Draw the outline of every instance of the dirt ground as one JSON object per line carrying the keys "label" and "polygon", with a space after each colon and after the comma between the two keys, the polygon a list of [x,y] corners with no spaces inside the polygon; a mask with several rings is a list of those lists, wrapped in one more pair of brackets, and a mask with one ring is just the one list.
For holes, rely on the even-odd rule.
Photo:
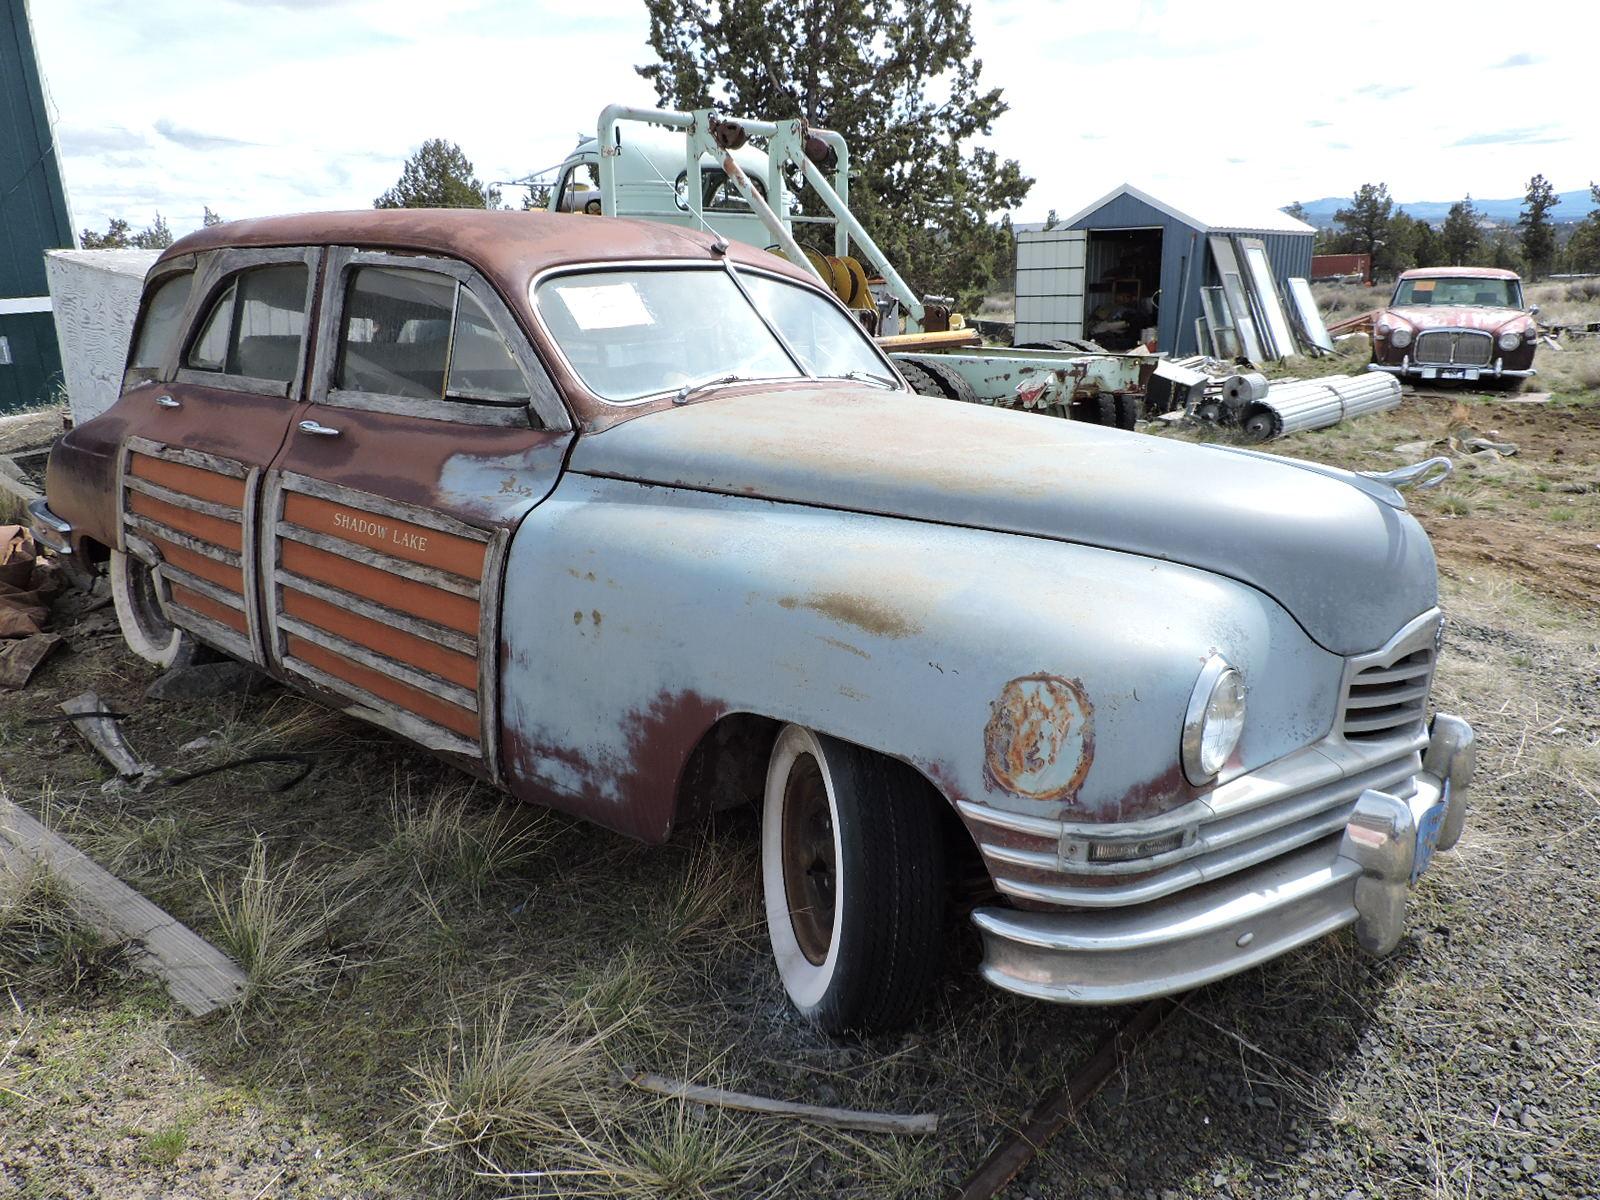
{"label": "dirt ground", "polygon": [[[56,614],[69,644],[22,693],[0,695],[0,784],[100,862],[244,962],[253,984],[242,1007],[195,1021],[72,917],[46,883],[10,879],[0,893],[0,1197],[798,1196],[945,1197],[1042,1093],[1062,1082],[1125,1012],[1058,1009],[999,994],[977,981],[972,930],[952,922],[949,967],[923,1019],[903,1036],[835,1043],[796,1020],[783,1000],[761,931],[754,817],[735,811],[654,851],[552,814],[516,809],[382,734],[279,690],[188,701],[144,701],[153,673],[124,650],[108,607],[79,595]],[[1410,399],[1396,412],[1284,441],[1272,450],[1372,470],[1421,457],[1393,447],[1445,439],[1463,426],[1518,450],[1499,459],[1463,455],[1445,487],[1409,496],[1438,549],[1449,626],[1434,703],[1469,717],[1480,736],[1479,781],[1463,842],[1437,860],[1414,894],[1410,934],[1395,955],[1374,962],[1342,934],[1195,994],[1128,1072],[1004,1194],[1012,1198],[1600,1197],[1600,442],[1600,405],[1525,405],[1464,393]],[[942,1116],[936,1136],[905,1138],[838,1132],[648,1097],[618,1081],[622,1065],[789,1099]],[[118,787],[76,736],[48,720],[59,701],[91,687],[120,712],[133,746],[156,762],[186,769],[289,748],[313,756],[312,774],[280,792],[292,769],[257,765],[156,792]]]}

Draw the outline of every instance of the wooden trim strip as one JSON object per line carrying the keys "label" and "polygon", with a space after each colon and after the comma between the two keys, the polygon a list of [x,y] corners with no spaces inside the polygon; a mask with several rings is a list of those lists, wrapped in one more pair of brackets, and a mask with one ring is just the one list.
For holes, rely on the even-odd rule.
{"label": "wooden trim strip", "polygon": [[281,630],[392,679],[418,692],[427,693],[470,713],[477,713],[477,697],[471,689],[453,684],[400,662],[296,617],[280,612],[277,625]]}
{"label": "wooden trim strip", "polygon": [[478,688],[480,716],[480,738],[484,748],[484,756],[492,782],[500,783],[502,779],[499,751],[498,631],[502,602],[502,588],[511,530],[500,528],[487,549],[482,592],[488,603],[480,603],[480,627],[478,637]]}
{"label": "wooden trim strip", "polygon": [[405,520],[322,498],[287,490],[283,493],[282,522],[467,580],[477,581],[482,577],[485,549],[483,542]]}
{"label": "wooden trim strip", "polygon": [[[297,540],[278,541],[280,553],[276,571],[280,579],[285,571],[360,596],[371,603],[381,596],[382,604],[474,637],[479,633],[481,615],[477,599],[443,591],[419,580],[401,577]],[[269,588],[267,592],[268,602],[272,602],[275,592]]]}
{"label": "wooden trim strip", "polygon": [[174,580],[169,580],[170,603],[200,614],[229,627],[242,636],[248,636],[248,628],[244,612],[219,603],[210,596],[191,591]]}
{"label": "wooden trim strip", "polygon": [[481,400],[395,397],[383,394],[333,388],[328,391],[326,398],[318,402],[320,407],[379,412],[422,419],[495,427],[526,429],[534,428],[529,419],[528,401],[509,402]]}
{"label": "wooden trim strip", "polygon": [[187,572],[165,561],[159,569],[161,575],[170,585],[186,587],[189,591],[208,597],[215,602],[241,613],[245,612],[245,601],[242,595],[228,590]]}
{"label": "wooden trim strip", "polygon": [[479,599],[479,584],[475,581],[468,581],[459,576],[398,558],[334,537],[307,530],[280,519],[277,525],[279,538],[301,542],[339,557],[355,561],[399,577],[417,580],[443,591],[475,600]]}
{"label": "wooden trim strip", "polygon": [[286,659],[283,664],[285,669],[304,678],[324,690],[356,702],[354,707],[343,710],[361,719],[374,723],[429,749],[463,756],[475,760],[479,758],[480,750],[476,743],[403,711],[357,686],[301,661]]}
{"label": "wooden trim strip", "polygon": [[125,522],[128,526],[142,531],[152,538],[179,546],[185,550],[241,571],[243,562],[241,554],[228,550],[169,527],[157,521],[129,513]]}
{"label": "wooden trim strip", "polygon": [[177,567],[192,576],[197,577],[240,596],[244,595],[244,578],[242,570],[193,552],[187,548],[157,537],[152,543],[160,555],[163,564]]}
{"label": "wooden trim strip", "polygon": [[423,639],[461,654],[476,658],[478,641],[434,622],[409,615],[401,611],[366,599],[336,587],[332,587],[279,567],[276,573],[277,582],[285,589],[292,589],[373,620],[417,638]]}
{"label": "wooden trim strip", "polygon": [[[286,667],[295,659],[362,690],[367,696],[377,698],[379,707],[391,709],[397,706],[423,719],[468,739],[475,739],[478,724],[477,715],[428,693],[411,687],[379,671],[373,670],[300,636],[286,631]],[[472,754],[477,755],[478,749],[475,742]]]}
{"label": "wooden trim strip", "polygon": [[491,532],[454,519],[436,511],[399,502],[367,492],[338,485],[284,470],[280,475],[284,489],[406,521],[479,542],[488,542],[493,536]]}
{"label": "wooden trim strip", "polygon": [[158,499],[166,503],[220,519],[243,523],[242,508],[208,501],[183,492],[179,492],[134,474],[129,474],[124,479],[124,486],[130,490]]}
{"label": "wooden trim strip", "polygon": [[175,447],[139,436],[129,436],[123,445],[131,451],[244,480],[248,473],[247,467],[237,461],[182,447]]}
{"label": "wooden trim strip", "polygon": [[187,532],[195,537],[243,554],[243,522],[235,523],[210,515],[171,504],[157,497],[129,489],[128,496],[128,507],[131,512],[153,519],[173,530]]}
{"label": "wooden trim strip", "polygon": [[253,652],[248,639],[218,622],[193,610],[176,606],[169,614],[171,620],[205,642],[215,646],[244,661],[253,661]]}
{"label": "wooden trim strip", "polygon": [[130,461],[130,474],[174,492],[191,496],[201,500],[242,510],[245,500],[246,484],[236,478],[150,455],[133,454]]}
{"label": "wooden trim strip", "polygon": [[463,688],[472,689],[477,686],[478,664],[475,654],[463,654],[414,636],[390,624],[373,620],[352,610],[348,605],[332,603],[286,587],[279,596],[279,608],[284,617],[308,624],[371,651]]}

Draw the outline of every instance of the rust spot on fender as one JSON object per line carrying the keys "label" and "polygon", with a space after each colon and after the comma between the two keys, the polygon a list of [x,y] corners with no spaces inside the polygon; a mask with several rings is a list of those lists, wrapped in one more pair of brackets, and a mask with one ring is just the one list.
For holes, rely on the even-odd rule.
{"label": "rust spot on fender", "polygon": [[805,598],[785,597],[778,599],[778,604],[785,609],[806,608],[840,622],[879,636],[894,638],[906,637],[919,632],[921,627],[903,614],[873,597],[840,592],[828,592]]}
{"label": "rust spot on fender", "polygon": [[986,783],[1016,795],[1043,801],[1074,802],[1092,763],[1094,751],[1093,708],[1080,681],[1042,672],[1009,680],[994,703],[984,733]]}

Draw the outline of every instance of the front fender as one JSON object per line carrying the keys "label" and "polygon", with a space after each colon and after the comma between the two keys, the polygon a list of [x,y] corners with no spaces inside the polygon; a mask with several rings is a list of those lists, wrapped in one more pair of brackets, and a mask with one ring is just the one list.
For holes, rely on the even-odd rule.
{"label": "front fender", "polygon": [[1248,586],[1186,566],[1037,538],[568,474],[551,497],[530,513],[511,544],[505,579],[500,707],[506,776],[513,793],[548,802],[647,840],[664,840],[671,831],[679,776],[696,742],[722,715],[748,712],[805,725],[908,761],[954,802],[963,800],[1050,819],[1117,821],[1166,811],[1199,795],[1178,766],[1181,723],[1201,665],[1218,651],[1240,668],[1250,689],[1247,726],[1224,780],[1315,740],[1332,728],[1342,660],[1315,645],[1278,604]]}

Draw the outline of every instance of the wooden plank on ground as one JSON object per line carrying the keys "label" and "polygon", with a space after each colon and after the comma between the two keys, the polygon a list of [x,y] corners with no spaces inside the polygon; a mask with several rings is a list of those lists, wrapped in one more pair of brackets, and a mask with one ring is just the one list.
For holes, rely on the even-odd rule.
{"label": "wooden plank on ground", "polygon": [[47,867],[78,901],[86,917],[108,935],[135,943],[135,964],[159,976],[176,1002],[197,1017],[236,1002],[245,993],[246,977],[242,969],[223,953],[41,824],[8,798],[0,794],[0,836],[12,852],[0,856],[11,861],[17,853]]}

